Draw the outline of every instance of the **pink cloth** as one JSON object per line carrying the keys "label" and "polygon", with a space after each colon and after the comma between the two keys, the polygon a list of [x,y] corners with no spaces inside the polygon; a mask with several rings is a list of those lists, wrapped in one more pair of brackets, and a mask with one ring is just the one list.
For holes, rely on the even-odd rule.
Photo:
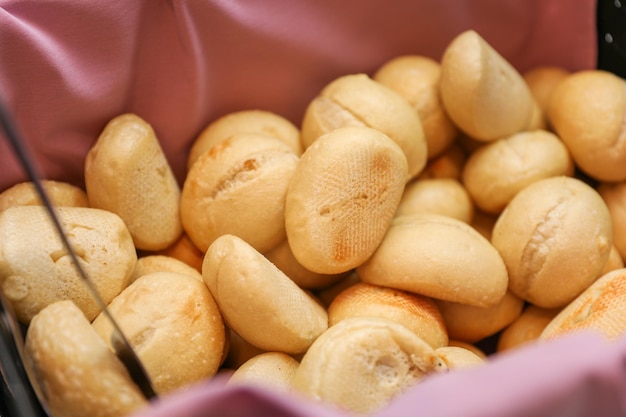
{"label": "pink cloth", "polygon": [[[332,78],[355,72],[371,73],[386,60],[401,54],[420,54],[439,59],[448,42],[464,29],[475,29],[522,72],[536,65],[559,65],[573,71],[596,66],[595,2],[591,0],[326,0],[269,0],[265,1],[221,0],[170,0],[118,1],[42,0],[36,1],[0,0],[0,94],[15,116],[45,177],[82,184],[83,158],[108,120],[123,112],[135,112],[152,124],[181,183],[190,143],[210,121],[227,112],[255,108],[273,111],[299,124],[307,102]],[[476,369],[431,378],[395,400],[392,405],[376,414],[380,417],[422,416],[611,416],[626,415],[626,340],[610,345],[586,333],[494,358],[489,365]],[[339,417],[343,412],[294,396],[279,395],[258,389],[225,388],[219,379],[192,387],[187,391],[164,397],[139,417],[180,416],[258,416]],[[26,178],[3,138],[0,136],[0,191]]]}

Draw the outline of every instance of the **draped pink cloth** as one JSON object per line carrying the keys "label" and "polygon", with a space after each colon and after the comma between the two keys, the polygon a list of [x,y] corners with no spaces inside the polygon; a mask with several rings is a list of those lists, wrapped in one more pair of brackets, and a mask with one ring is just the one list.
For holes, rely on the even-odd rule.
{"label": "draped pink cloth", "polygon": [[[267,0],[263,1],[225,0],[97,0],[0,0],[0,96],[14,114],[44,177],[82,184],[83,158],[108,120],[122,112],[134,112],[152,124],[179,180],[183,180],[187,152],[193,139],[210,121],[227,112],[255,108],[277,112],[299,125],[306,105],[332,78],[355,72],[371,73],[388,59],[401,54],[419,54],[439,59],[446,45],[462,30],[475,29],[521,72],[538,65],[558,65],[573,71],[596,66],[595,2],[591,0]],[[626,416],[626,340],[610,344],[592,334],[580,334],[493,358],[486,367],[429,378],[375,414],[380,417],[397,417],[409,415],[482,417],[545,416]],[[164,397],[137,417],[247,416],[344,417],[341,411],[298,397],[249,388],[225,388],[219,378]],[[0,191],[26,178],[4,139],[0,137]]]}

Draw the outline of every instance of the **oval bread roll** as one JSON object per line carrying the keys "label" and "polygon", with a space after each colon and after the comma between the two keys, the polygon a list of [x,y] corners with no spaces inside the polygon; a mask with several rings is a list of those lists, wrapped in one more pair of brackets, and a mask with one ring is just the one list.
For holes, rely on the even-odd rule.
{"label": "oval bread roll", "polygon": [[179,207],[180,197],[180,188],[151,126],[135,114],[123,114],[112,119],[105,127],[94,146],[88,152],[85,162],[85,183],[90,206],[113,212],[120,216],[126,224],[138,249],[149,250],[157,250],[165,248],[173,243],[180,237],[182,230]]}
{"label": "oval bread roll", "polygon": [[416,213],[428,213],[437,214],[454,218],[469,224],[473,218],[474,208],[474,204],[469,194],[464,186],[458,181],[454,179],[444,178],[436,179],[418,179],[407,184],[395,215],[398,216]]}
{"label": "oval bread roll", "polygon": [[492,243],[501,255],[508,269],[510,290],[519,297],[535,305],[546,308],[562,307],[573,300],[599,276],[609,256],[613,239],[609,210],[599,194],[591,187],[578,179],[567,177],[554,177],[534,182],[518,193],[499,217],[493,229]]}
{"label": "oval bread roll", "polygon": [[[6,209],[0,216],[0,282],[3,293],[11,302],[19,320],[27,324],[35,314],[51,303],[62,300],[72,300],[91,321],[101,310],[77,271],[46,211],[43,206],[20,206]],[[108,303],[128,285],[137,261],[136,251],[130,234],[125,224],[119,216],[100,209],[76,207],[57,207],[57,212],[60,222],[84,271],[99,293],[104,303]]]}
{"label": "oval bread roll", "polygon": [[367,317],[353,317],[346,319],[331,327],[317,339],[303,357],[294,377],[294,390],[315,399],[338,406],[345,410],[358,413],[370,413],[379,409],[390,402],[394,397],[425,378],[429,374],[447,371],[445,363],[430,346],[415,334],[401,325],[387,319]]}
{"label": "oval bread roll", "polygon": [[441,60],[441,71],[440,88],[442,101],[447,112],[456,125],[474,139],[486,142],[509,136],[521,131],[530,129],[537,121],[540,110],[523,78],[511,64],[505,59],[475,31],[468,30],[455,37],[445,50]]}
{"label": "oval bread roll", "polygon": [[222,235],[208,249],[203,264],[202,273],[205,283],[214,296],[228,326],[248,342],[262,350],[298,354],[304,352],[311,344],[328,326],[328,318],[325,309],[258,252],[243,240],[233,235]]}
{"label": "oval bread roll", "polygon": [[278,352],[265,352],[251,358],[236,369],[228,381],[226,385],[252,385],[259,386],[282,392],[287,392],[291,391],[296,371],[299,365],[298,361],[292,357],[284,353]]}
{"label": "oval bread roll", "polygon": [[[53,206],[85,207],[89,207],[87,195],[81,188],[68,183],[44,179],[40,181],[46,194]],[[10,207],[26,205],[43,205],[33,182],[23,182],[13,186],[0,193],[0,213]]]}
{"label": "oval bread roll", "polygon": [[43,395],[48,403],[49,410],[53,416],[81,417],[87,416],[102,417],[124,417],[148,405],[148,403],[130,377],[125,367],[94,330],[82,312],[69,300],[54,302],[40,311],[32,320],[26,334],[25,343],[25,359],[39,380]]}
{"label": "oval bread roll", "polygon": [[357,272],[362,281],[369,283],[408,291],[443,300],[483,307],[494,305],[500,302],[505,294],[508,282],[507,271],[502,259],[494,247],[486,239],[470,226],[456,219],[439,215],[418,213],[395,218],[382,242],[373,255],[364,264],[357,268]]}
{"label": "oval bread roll", "polygon": [[[225,333],[223,321],[217,306],[211,294],[203,283],[188,275],[169,272],[157,272],[139,277],[108,305],[108,309],[133,347],[151,379],[156,392],[161,394],[177,390],[215,375],[220,365],[224,349]],[[102,338],[110,343],[113,331],[110,321],[101,313],[93,322],[93,327]]]}
{"label": "oval bread roll", "polygon": [[502,331],[498,339],[496,351],[501,352],[514,349],[537,340],[542,332],[545,328],[559,312],[561,308],[550,309],[546,309],[532,305],[528,305],[519,317]]}
{"label": "oval bread roll", "polygon": [[313,99],[305,111],[301,129],[301,139],[305,149],[320,137],[340,127],[352,126],[367,127],[378,130],[390,138],[402,149],[408,164],[408,179],[417,176],[426,165],[428,152],[423,129],[419,116],[407,101],[396,92],[373,80],[365,74],[350,74],[336,79],[326,86],[317,97]]}
{"label": "oval bread roll", "polygon": [[369,258],[381,241],[394,215],[402,195],[407,178],[407,162],[400,148],[382,132],[366,127],[342,127],[317,139],[303,154],[288,189],[285,204],[285,228],[291,251],[300,264],[311,271],[326,274],[336,274],[349,271]]}

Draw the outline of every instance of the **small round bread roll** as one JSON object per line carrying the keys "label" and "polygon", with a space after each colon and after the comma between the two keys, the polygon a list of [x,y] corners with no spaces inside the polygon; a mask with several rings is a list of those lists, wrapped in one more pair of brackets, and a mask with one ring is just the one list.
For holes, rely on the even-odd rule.
{"label": "small round bread roll", "polygon": [[518,192],[533,182],[540,179],[558,176],[572,176],[574,172],[574,166],[573,161],[566,147],[558,137],[546,130],[537,130],[518,133],[506,138],[491,142],[478,149],[470,155],[463,169],[462,181],[472,199],[480,209],[488,213],[499,214],[513,197]]}
{"label": "small round bread roll", "polygon": [[292,354],[298,354],[306,351],[311,344],[328,326],[328,318],[325,309],[311,296],[301,289],[254,248],[238,237],[231,235],[221,235],[208,249],[203,264],[202,273],[205,283],[214,296],[228,326],[252,345],[267,351],[276,351]]}
{"label": "small round bread roll", "polygon": [[424,170],[419,175],[416,179],[426,179],[447,178],[460,180],[463,167],[467,158],[467,153],[459,144],[455,142],[441,154],[428,162]]}
{"label": "small round bread roll", "polygon": [[[203,283],[188,275],[169,272],[157,272],[141,276],[109,304],[108,309],[133,347],[151,379],[156,392],[162,394],[176,390],[211,377],[216,373],[220,365],[224,349],[225,337],[224,324],[218,308],[211,294]],[[93,327],[102,338],[110,343],[113,332],[111,322],[101,313],[93,322]]]}
{"label": "small round bread roll", "polygon": [[507,271],[502,259],[494,247],[481,235],[469,225],[459,220],[439,215],[423,213],[395,217],[382,242],[373,255],[356,271],[363,282],[399,289],[447,301],[485,307],[499,303],[506,292],[508,281]]}
{"label": "small round bread roll", "polygon": [[[43,188],[52,205],[61,207],[65,206],[74,207],[89,207],[87,195],[81,188],[68,183],[44,179],[40,181]],[[13,186],[0,193],[0,213],[10,207],[28,205],[42,205],[40,197],[33,182],[23,182]]]}
{"label": "small round bread roll", "polygon": [[626,260],[626,181],[614,183],[602,183],[596,188],[603,199],[607,206],[611,216],[614,244],[622,258]]}
{"label": "small round bread roll", "polygon": [[131,282],[133,282],[140,277],[155,272],[175,272],[175,273],[188,275],[197,279],[203,281],[202,275],[198,270],[175,258],[163,255],[146,255],[148,256],[143,256],[138,259],[133,273],[131,277]]}
{"label": "small round bread roll", "polygon": [[570,302],[592,283],[600,274],[608,258],[612,246],[613,238],[609,210],[600,196],[592,187],[577,179],[569,177],[554,177],[534,182],[518,193],[499,217],[493,229],[492,243],[502,256],[509,274],[509,288],[517,296],[539,307],[548,308],[562,307]]}
{"label": "small round bread roll", "polygon": [[626,269],[622,268],[611,272],[599,278],[573,301],[560,311],[545,328],[538,339],[542,340],[554,338],[569,333],[579,331],[594,331],[603,335],[608,339],[614,341],[624,336],[626,332]]}
{"label": "small round bread roll", "polygon": [[561,308],[550,309],[546,309],[532,305],[528,305],[519,317],[502,331],[498,339],[496,351],[501,352],[514,349],[537,340],[542,332],[549,323],[559,312]]}
{"label": "small round bread roll", "polygon": [[383,133],[369,127],[344,127],[335,130],[317,139],[303,154],[289,185],[285,202],[285,225],[287,237],[293,254],[300,264],[311,271],[324,274],[337,274],[349,271],[369,258],[381,241],[396,211],[407,180],[407,161],[401,149]]}
{"label": "small round bread roll", "polygon": [[463,185],[458,181],[454,179],[444,178],[436,179],[418,179],[408,183],[406,187],[396,212],[396,216],[405,215],[415,213],[431,213],[451,217],[457,219],[466,223],[470,223],[473,217],[474,209],[474,204],[469,194]]}
{"label": "small round bread roll", "polygon": [[373,412],[388,404],[394,397],[423,380],[429,374],[447,371],[446,365],[433,348],[415,334],[401,325],[387,319],[368,317],[353,317],[346,319],[331,327],[317,339],[303,357],[294,377],[294,390],[317,400],[337,406],[343,410],[364,414]]}
{"label": "small round bread roll", "polygon": [[204,256],[204,252],[200,251],[191,240],[187,234],[188,233],[183,233],[179,239],[172,245],[160,251],[155,252],[159,255],[169,256],[177,259],[196,269],[199,272],[201,272],[201,267]]}
{"label": "small round bread roll", "polygon": [[123,219],[132,235],[136,248],[146,250],[160,250],[174,243],[182,233],[179,205],[180,199],[180,188],[152,127],[144,120],[133,114],[123,114],[112,119],[105,127],[94,146],[88,152],[85,162],[85,183],[90,206],[110,211],[117,214]]}
{"label": "small round bread roll", "polygon": [[449,370],[469,368],[485,364],[485,359],[475,353],[472,350],[461,347],[453,346],[445,346],[436,349],[436,353],[440,356],[448,368]]}
{"label": "small round bread roll", "polygon": [[626,109],[626,80],[606,71],[598,70],[587,70],[573,73],[560,82],[553,92],[548,113],[552,125],[571,153],[578,167],[587,174],[596,180],[613,182],[626,180]]}
{"label": "small round bread roll", "polygon": [[417,55],[404,55],[392,59],[383,64],[372,77],[376,81],[395,91],[409,102],[417,112],[422,124],[427,145],[429,159],[439,155],[451,145],[457,134],[457,129],[448,116],[441,101],[439,90],[439,82],[441,70],[438,62],[429,57]]}
{"label": "small round bread roll", "polygon": [[558,83],[570,75],[570,71],[562,67],[554,66],[537,66],[523,73],[522,76],[529,88],[536,102],[542,111],[543,123],[546,128],[549,128],[548,111],[552,94]]}
{"label": "small round bread roll", "polygon": [[[53,302],[69,299],[77,305],[90,321],[100,312],[100,307],[78,273],[46,211],[43,206],[19,206],[10,208],[0,214],[0,282],[3,293],[11,302],[19,320],[26,325],[36,313]],[[56,213],[83,270],[97,290],[106,305],[128,285],[137,260],[137,254],[130,234],[125,224],[119,216],[100,209],[77,207],[57,207]]]}
{"label": "small round bread roll", "polygon": [[296,371],[299,365],[298,361],[292,357],[284,353],[278,352],[265,352],[251,358],[236,369],[228,381],[226,385],[248,385],[259,386],[277,391],[286,393],[291,391]]}
{"label": "small round bread roll", "polygon": [[523,301],[508,290],[500,302],[492,306],[486,307],[479,307],[456,303],[448,302],[441,300],[435,300],[435,303],[445,323],[449,338],[470,343],[474,343],[484,339],[497,333],[508,326],[518,318],[522,312],[524,305]]}
{"label": "small round bread roll", "polygon": [[230,137],[200,156],[189,172],[183,186],[181,201],[181,217],[184,230],[203,253],[217,237],[226,234],[234,234],[245,240],[262,253],[273,248],[285,239],[284,208],[287,188],[298,163],[299,158],[285,143],[273,137],[257,133],[242,133]]}
{"label": "small round bread roll", "polygon": [[302,154],[302,148],[299,129],[291,122],[285,118],[275,113],[265,110],[251,109],[238,111],[226,114],[213,121],[206,126],[194,141],[190,150],[188,158],[188,172],[196,160],[205,152],[215,145],[231,136],[242,133],[258,133],[274,137],[282,141],[289,146],[296,155]]}
{"label": "small round bread roll", "polygon": [[427,146],[422,125],[418,114],[405,99],[396,92],[373,80],[364,74],[352,74],[339,77],[323,88],[319,95],[311,101],[304,114],[301,130],[301,139],[305,149],[320,137],[340,127],[353,126],[370,127],[383,133],[394,141],[402,149],[408,163],[408,179],[417,176],[425,167],[427,160]]}
{"label": "small round bread roll", "polygon": [[40,311],[32,320],[25,336],[25,360],[34,371],[51,414],[55,416],[80,417],[86,416],[105,417],[123,417],[147,406],[148,402],[132,380],[123,364],[94,330],[85,316],[70,300],[54,302]]}
{"label": "small round bread roll", "polygon": [[448,344],[448,337],[444,321],[434,302],[429,298],[407,292],[365,283],[357,283],[344,290],[333,300],[328,309],[329,325],[332,326],[349,317],[379,317],[388,319],[402,325],[416,334],[435,349]]}
{"label": "small round bread roll", "polygon": [[440,88],[442,101],[449,116],[458,127],[473,138],[486,142],[509,136],[520,131],[527,130],[535,123],[540,110],[523,78],[511,64],[505,59],[475,31],[468,30],[455,37],[445,50],[441,62]]}

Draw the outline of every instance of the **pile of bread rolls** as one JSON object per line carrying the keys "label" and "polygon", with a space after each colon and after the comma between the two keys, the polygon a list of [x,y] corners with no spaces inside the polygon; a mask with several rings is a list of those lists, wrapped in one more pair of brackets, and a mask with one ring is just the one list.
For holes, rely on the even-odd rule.
{"label": "pile of bread rolls", "polygon": [[[371,74],[346,74],[327,84],[310,101],[299,126],[270,111],[244,109],[213,120],[191,146],[186,181],[178,185],[150,123],[133,114],[120,115],[109,122],[85,160],[85,190],[51,180],[43,181],[79,260],[143,362],[158,394],[165,395],[220,374],[228,375],[228,385],[251,384],[312,399],[352,412],[367,414],[382,408],[400,393],[432,375],[485,364],[490,356],[574,331],[593,330],[615,340],[626,332],[626,122],[626,81],[599,69],[572,73],[562,68],[540,67],[521,75],[475,31],[466,31],[452,40],[439,61],[419,55],[396,57]],[[26,337],[27,360],[38,376],[54,416],[123,416],[148,405],[115,355],[111,323],[100,312],[73,267],[31,184],[23,183],[0,194],[0,280],[2,291],[28,329]],[[493,337],[498,342],[495,351],[484,351],[479,343]]]}

